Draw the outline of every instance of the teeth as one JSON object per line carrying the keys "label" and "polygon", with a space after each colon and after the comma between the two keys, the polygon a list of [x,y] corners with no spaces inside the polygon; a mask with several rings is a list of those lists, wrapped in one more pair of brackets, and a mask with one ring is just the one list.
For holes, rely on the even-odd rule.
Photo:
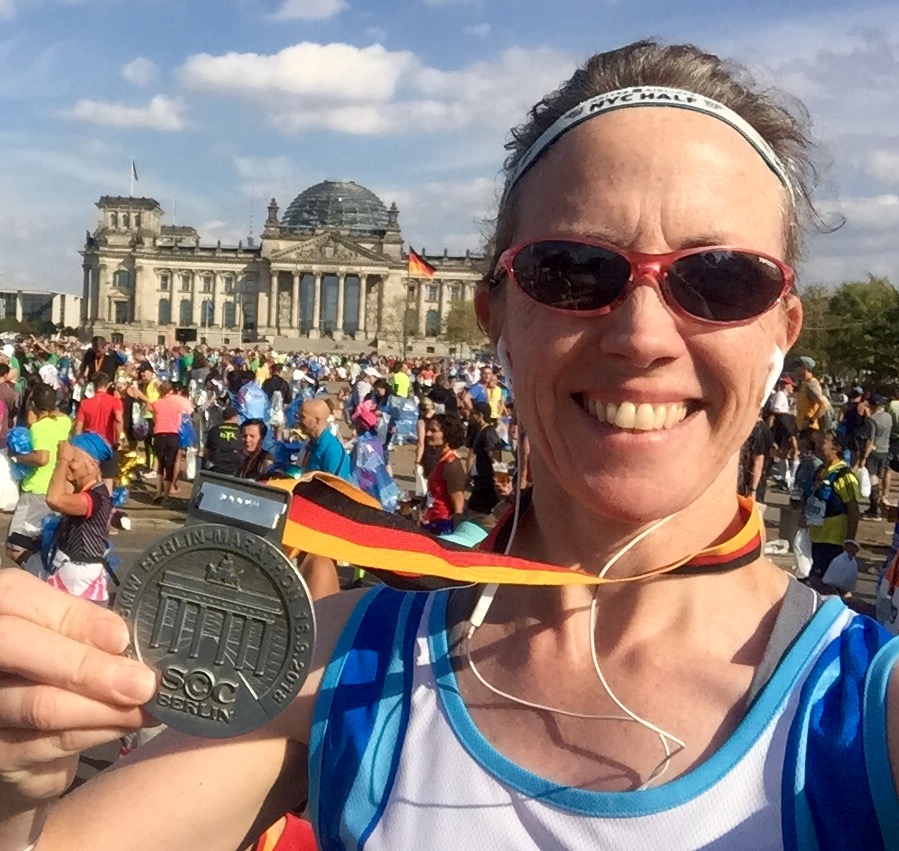
{"label": "teeth", "polygon": [[685,419],[687,411],[685,403],[674,403],[655,405],[644,403],[637,404],[627,401],[617,404],[583,398],[582,406],[600,422],[606,422],[623,429],[647,431],[669,429]]}
{"label": "teeth", "polygon": [[634,424],[636,412],[636,408],[634,404],[629,402],[624,402],[619,405],[616,417],[614,421],[615,426],[619,428],[634,429]]}

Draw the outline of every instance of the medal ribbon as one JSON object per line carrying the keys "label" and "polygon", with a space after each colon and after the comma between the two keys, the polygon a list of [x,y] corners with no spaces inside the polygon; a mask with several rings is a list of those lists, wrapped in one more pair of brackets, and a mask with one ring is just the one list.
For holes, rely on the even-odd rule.
{"label": "medal ribbon", "polygon": [[737,496],[743,526],[729,540],[640,575],[616,578],[600,577],[580,569],[527,560],[490,551],[508,527],[504,521],[482,545],[483,549],[473,550],[431,535],[406,518],[382,511],[378,501],[338,477],[316,471],[297,479],[270,480],[267,485],[293,493],[281,544],[287,550],[312,553],[365,568],[387,584],[405,590],[435,590],[473,584],[497,584],[541,586],[590,585],[630,582],[677,571],[681,574],[729,570],[750,563],[760,556],[762,545],[762,522],[750,499]]}

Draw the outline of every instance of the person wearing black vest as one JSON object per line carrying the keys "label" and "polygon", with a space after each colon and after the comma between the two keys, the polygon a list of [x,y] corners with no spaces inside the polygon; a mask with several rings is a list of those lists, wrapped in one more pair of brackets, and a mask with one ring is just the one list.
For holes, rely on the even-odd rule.
{"label": "person wearing black vest", "polygon": [[235,408],[228,406],[224,412],[224,422],[210,429],[207,435],[204,451],[204,468],[216,472],[233,476],[237,475],[243,452],[243,445],[239,434],[238,413]]}

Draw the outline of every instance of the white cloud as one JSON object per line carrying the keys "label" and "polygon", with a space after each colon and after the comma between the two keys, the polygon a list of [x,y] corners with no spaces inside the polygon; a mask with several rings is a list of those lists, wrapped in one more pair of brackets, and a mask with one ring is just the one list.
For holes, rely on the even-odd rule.
{"label": "white cloud", "polygon": [[866,172],[885,183],[895,184],[899,183],[899,146],[891,149],[876,149],[870,152],[863,163],[863,167]]}
{"label": "white cloud", "polygon": [[387,30],[385,28],[378,26],[373,26],[366,29],[365,34],[366,39],[377,44],[382,44],[387,40],[388,36]]}
{"label": "white cloud", "polygon": [[184,125],[182,115],[185,106],[182,101],[157,94],[145,107],[134,107],[121,104],[85,99],[78,101],[71,111],[71,116],[78,120],[106,126],[119,127],[142,128],[165,131],[177,131],[182,129]]}
{"label": "white cloud", "polygon": [[828,211],[842,214],[846,220],[846,226],[852,228],[860,227],[873,230],[886,229],[893,229],[899,226],[899,195],[893,194],[882,194],[877,196],[847,198],[837,202],[829,202],[822,206]]}
{"label": "white cloud", "polygon": [[335,16],[349,6],[344,0],[285,0],[278,11],[270,17],[274,20],[327,20]]}
{"label": "white cloud", "polygon": [[389,52],[379,45],[362,48],[340,43],[322,44],[303,42],[271,55],[248,53],[230,53],[219,56],[200,54],[190,57],[181,68],[178,76],[188,88],[254,98],[261,94],[268,94],[280,99],[286,96],[300,96],[323,102],[334,101],[385,101],[393,95],[400,76],[418,64],[412,52]]}
{"label": "white cloud", "polygon": [[467,35],[471,35],[480,38],[485,38],[491,33],[491,25],[488,23],[483,23],[464,27],[464,31]]}
{"label": "white cloud", "polygon": [[159,70],[156,64],[150,60],[144,57],[137,57],[123,66],[122,71],[122,76],[129,82],[137,86],[143,87],[148,85],[157,79],[159,74]]}
{"label": "white cloud", "polygon": [[348,44],[319,44],[304,42],[270,55],[232,53],[216,56],[201,54],[190,57],[177,74],[186,88],[252,100],[266,110],[269,123],[284,133],[298,133],[321,127],[356,135],[391,135],[415,127],[418,132],[460,130],[475,124],[484,130],[505,132],[541,94],[556,87],[575,65],[570,58],[554,50],[510,48],[494,59],[447,71],[427,67],[410,51],[390,51],[377,44],[362,49]]}

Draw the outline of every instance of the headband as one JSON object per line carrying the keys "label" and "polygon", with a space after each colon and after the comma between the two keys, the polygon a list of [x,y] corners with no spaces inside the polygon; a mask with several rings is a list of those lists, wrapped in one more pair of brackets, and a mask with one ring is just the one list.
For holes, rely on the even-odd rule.
{"label": "headband", "polygon": [[727,124],[741,135],[756,151],[793,197],[793,189],[785,165],[771,147],[749,123],[728,107],[719,102],[683,89],[651,86],[637,86],[603,93],[581,102],[558,118],[528,149],[513,169],[509,177],[501,205],[524,175],[553,143],[568,131],[590,119],[620,109],[651,106],[680,108],[709,115]]}

